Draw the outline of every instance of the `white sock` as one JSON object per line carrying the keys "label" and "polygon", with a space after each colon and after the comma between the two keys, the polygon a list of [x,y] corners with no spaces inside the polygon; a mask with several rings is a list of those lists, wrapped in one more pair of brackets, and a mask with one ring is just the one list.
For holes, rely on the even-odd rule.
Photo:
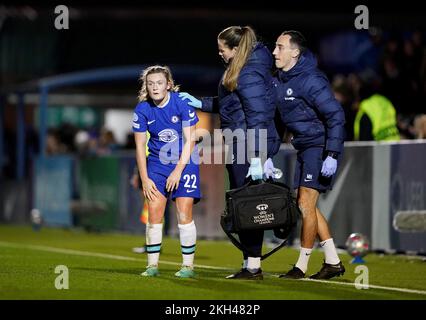
{"label": "white sock", "polygon": [[297,262],[295,266],[305,273],[306,273],[310,256],[312,252],[312,248],[305,248],[301,247],[299,257]]}
{"label": "white sock", "polygon": [[146,240],[146,246],[148,257],[148,266],[154,265],[158,266],[160,252],[161,248],[162,238],[163,224],[153,224],[147,223]]}
{"label": "white sock", "polygon": [[333,238],[331,238],[320,242],[320,246],[324,249],[325,257],[325,262],[328,264],[338,264],[340,261],[339,257],[338,257],[336,249],[334,243]]}
{"label": "white sock", "polygon": [[192,267],[194,259],[196,244],[196,227],[194,221],[192,221],[188,224],[178,224],[182,254],[183,260],[183,265]]}
{"label": "white sock", "polygon": [[250,272],[254,273],[260,268],[261,262],[261,258],[259,257],[248,257],[247,264],[247,268]]}

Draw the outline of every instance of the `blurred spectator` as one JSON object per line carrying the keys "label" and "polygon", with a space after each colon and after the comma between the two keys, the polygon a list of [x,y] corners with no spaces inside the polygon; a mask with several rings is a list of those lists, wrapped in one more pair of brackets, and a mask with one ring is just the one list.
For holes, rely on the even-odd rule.
{"label": "blurred spectator", "polygon": [[416,134],[414,129],[413,122],[414,116],[401,114],[397,114],[397,124],[400,134],[401,139],[414,139],[416,138]]}
{"label": "blurred spectator", "polygon": [[126,136],[126,142],[124,146],[122,147],[125,149],[129,149],[133,150],[136,149],[136,146],[133,132],[129,132]]}
{"label": "blurred spectator", "polygon": [[347,78],[347,82],[354,96],[354,99],[357,99],[362,83],[361,79],[360,78],[357,74],[353,73],[350,73]]}
{"label": "blurred spectator", "polygon": [[[397,127],[401,139],[413,139],[418,136],[414,121],[416,114],[424,113],[426,101],[426,49],[424,45],[423,32],[415,31],[410,33],[392,34],[380,32],[376,38],[372,33],[372,43],[378,48],[377,52],[382,52],[380,59],[377,59],[377,68],[364,68],[356,73],[351,73],[346,76],[342,75],[335,75],[333,82],[333,88],[336,99],[340,101],[345,111],[346,121],[347,140],[353,140],[354,132],[351,128],[355,121],[355,116],[360,106],[360,102],[376,94],[386,97],[392,105],[391,109],[396,110]],[[359,138],[363,140],[374,140],[371,118],[364,114],[361,129],[367,127],[367,131],[371,134]],[[359,133],[364,136],[365,131]]]}
{"label": "blurred spectator", "polygon": [[60,142],[66,146],[67,152],[75,152],[75,146],[74,142],[75,136],[78,130],[77,127],[71,124],[67,123],[64,123],[58,127],[57,130],[58,135]]}
{"label": "blurred spectator", "polygon": [[75,136],[74,141],[74,143],[78,153],[81,155],[85,155],[89,153],[89,142],[90,138],[89,133],[85,130],[79,130]]}
{"label": "blurred spectator", "polygon": [[414,121],[414,129],[416,136],[417,139],[426,139],[426,114],[422,114],[417,116]]}
{"label": "blurred spectator", "polygon": [[383,94],[388,97],[393,103],[395,105],[398,112],[403,112],[406,100],[406,93],[402,91],[405,85],[404,85],[400,70],[396,63],[394,59],[388,57],[384,59],[382,67],[383,69]]}
{"label": "blurred spectator", "polygon": [[110,154],[118,149],[118,145],[116,142],[114,135],[112,131],[105,128],[102,128],[101,130],[97,148],[97,154],[100,155],[106,155]]}
{"label": "blurred spectator", "polygon": [[89,138],[88,145],[88,149],[87,151],[89,155],[97,155],[98,145],[99,134],[98,133],[96,130],[93,129],[89,131]]}
{"label": "blurred spectator", "polygon": [[399,46],[399,40],[396,34],[391,34],[388,39],[385,45],[384,54],[385,57],[390,59],[394,61],[398,64],[401,62],[402,58],[401,52]]}
{"label": "blurred spectator", "polygon": [[425,87],[425,79],[423,71],[425,66],[425,49],[423,45],[423,34],[418,31],[416,31],[399,38],[394,35],[387,41],[383,56],[380,65],[381,75],[383,79],[383,85],[384,93],[393,103],[398,113],[405,114],[418,113],[422,110],[426,92]]}
{"label": "blurred spectator", "polygon": [[339,101],[343,108],[345,113],[345,127],[346,135],[345,140],[350,141],[354,140],[354,134],[353,136],[354,128],[354,122],[356,114],[356,110],[354,104],[354,93],[347,80],[343,75],[339,75],[334,78],[332,83],[333,93],[334,91],[335,98]]}
{"label": "blurred spectator", "polygon": [[46,154],[49,155],[54,155],[63,154],[68,152],[67,146],[63,143],[61,142],[60,137],[59,131],[56,129],[50,128],[48,131],[46,139]]}

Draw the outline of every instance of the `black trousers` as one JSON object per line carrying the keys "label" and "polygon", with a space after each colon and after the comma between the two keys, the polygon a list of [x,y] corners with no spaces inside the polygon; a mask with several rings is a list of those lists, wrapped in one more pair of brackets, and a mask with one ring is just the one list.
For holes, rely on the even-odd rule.
{"label": "black trousers", "polygon": [[[263,230],[254,230],[256,231],[241,232],[239,235],[240,242],[256,255],[253,257],[260,257],[262,254],[262,247],[264,232]],[[229,177],[231,189],[237,188],[242,186],[249,181],[246,177],[249,167],[249,163],[239,164],[234,163],[232,164],[227,164],[226,166]],[[248,258],[248,254],[243,254],[244,259]]]}

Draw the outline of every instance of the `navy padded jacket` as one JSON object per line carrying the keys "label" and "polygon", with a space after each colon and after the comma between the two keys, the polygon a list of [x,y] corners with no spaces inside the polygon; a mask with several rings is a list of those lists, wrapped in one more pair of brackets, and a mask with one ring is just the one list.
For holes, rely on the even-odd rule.
{"label": "navy padded jacket", "polygon": [[292,144],[298,150],[303,150],[309,147],[316,146],[324,146],[326,151],[342,152],[345,135],[344,127],[345,121],[344,111],[340,104],[335,98],[327,78],[317,67],[317,61],[313,54],[309,51],[305,51],[299,59],[295,66],[287,72],[280,70],[275,78],[277,92],[278,106],[282,121],[289,131],[293,133]]}
{"label": "navy padded jacket", "polygon": [[[280,145],[280,140],[274,122],[274,118],[276,107],[276,100],[274,83],[271,71],[273,64],[273,58],[267,47],[260,43],[257,43],[249,57],[246,63],[241,70],[237,82],[237,88],[232,92],[228,91],[223,85],[221,79],[218,89],[218,97],[206,97],[202,98],[202,110],[208,112],[219,112],[221,123],[221,128],[234,130],[239,129],[255,129],[256,142],[259,141],[259,129],[267,129],[267,157],[272,157],[278,152]],[[259,145],[255,143],[255,150],[248,150],[257,152],[259,151]]]}

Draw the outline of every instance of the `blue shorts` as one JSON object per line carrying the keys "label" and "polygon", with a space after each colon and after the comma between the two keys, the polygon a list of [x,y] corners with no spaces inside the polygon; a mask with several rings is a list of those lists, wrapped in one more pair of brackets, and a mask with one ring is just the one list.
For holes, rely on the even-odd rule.
{"label": "blue shorts", "polygon": [[[327,155],[323,147],[312,147],[297,152],[297,156],[294,180],[294,188],[296,189],[301,186],[310,188],[318,190],[320,193],[325,192],[332,189],[332,188],[336,174],[328,178],[321,175],[321,171],[324,159],[328,156]],[[338,168],[340,161],[341,155],[339,155],[337,162]]]}
{"label": "blue shorts", "polygon": [[200,182],[199,175],[199,165],[191,163],[187,164],[183,170],[178,188],[170,193],[166,191],[166,183],[167,179],[174,169],[176,165],[174,164],[162,164],[160,161],[152,160],[148,158],[147,165],[148,176],[155,184],[158,190],[167,198],[170,194],[173,201],[178,197],[187,197],[194,198],[194,204],[198,202],[201,198]]}

